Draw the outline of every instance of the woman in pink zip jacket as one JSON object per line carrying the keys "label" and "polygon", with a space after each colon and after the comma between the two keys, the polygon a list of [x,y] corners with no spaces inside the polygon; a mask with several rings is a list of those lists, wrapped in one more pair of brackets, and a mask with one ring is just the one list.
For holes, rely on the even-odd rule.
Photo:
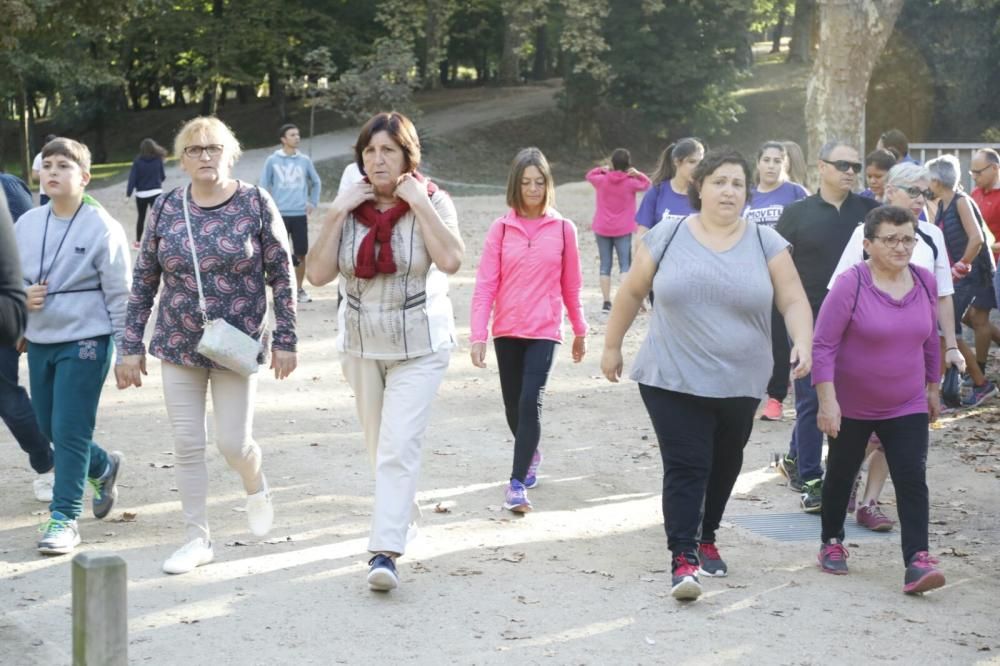
{"label": "woman in pink zip jacket", "polygon": [[515,440],[513,467],[503,507],[520,514],[533,509],[525,491],[538,485],[537,473],[542,457],[539,449],[541,404],[547,380],[554,363],[557,345],[562,341],[563,310],[567,310],[575,336],[572,347],[573,362],[580,362],[585,355],[587,326],[580,301],[582,277],[575,225],[553,209],[554,186],[549,164],[539,149],[532,147],[521,150],[512,163],[507,186],[507,202],[511,209],[489,227],[479,265],[471,308],[471,360],[476,367],[485,367],[488,324],[492,312],[494,345],[507,421]]}
{"label": "woman in pink zip jacket", "polygon": [[603,312],[608,313],[611,309],[610,289],[613,252],[617,253],[620,273],[625,274],[630,269],[632,232],[636,225],[635,220],[636,207],[635,194],[649,189],[651,182],[647,176],[631,166],[629,150],[618,148],[611,155],[611,168],[599,166],[587,172],[586,178],[596,190],[596,206],[592,226],[599,250],[600,264],[600,283],[603,299]]}

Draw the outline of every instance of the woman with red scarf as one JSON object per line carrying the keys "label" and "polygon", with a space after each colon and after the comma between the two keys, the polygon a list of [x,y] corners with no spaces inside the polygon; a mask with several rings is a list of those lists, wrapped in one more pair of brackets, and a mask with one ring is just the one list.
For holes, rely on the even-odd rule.
{"label": "woman with red scarf", "polygon": [[356,406],[375,475],[375,503],[368,550],[373,554],[367,579],[372,590],[390,591],[399,584],[394,560],[405,552],[408,530],[416,517],[415,498],[422,440],[429,420],[431,403],[443,378],[455,340],[453,310],[448,294],[447,275],[458,271],[465,253],[452,200],[419,173],[420,142],[412,122],[400,113],[378,113],[363,126],[355,147],[355,160],[366,178],[340,192],[326,213],[319,239],[307,255],[307,280],[319,287],[340,277],[337,349],[340,353],[343,372],[356,397]]}

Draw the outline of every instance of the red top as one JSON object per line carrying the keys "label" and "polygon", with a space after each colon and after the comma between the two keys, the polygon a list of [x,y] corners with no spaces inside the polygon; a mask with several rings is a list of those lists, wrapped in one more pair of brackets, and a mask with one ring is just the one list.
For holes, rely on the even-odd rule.
{"label": "red top", "polygon": [[648,189],[651,184],[650,178],[640,172],[634,176],[622,171],[610,171],[602,167],[596,167],[586,174],[586,178],[596,189],[596,208],[592,225],[594,233],[604,236],[612,237],[630,234],[635,228],[635,217],[636,209],[635,194]]}
{"label": "red top", "polygon": [[[983,218],[994,237],[1000,243],[1000,188],[995,187],[985,191],[981,188],[976,187],[972,192],[971,196],[982,212]],[[1000,253],[994,252],[994,259],[1000,258]]]}

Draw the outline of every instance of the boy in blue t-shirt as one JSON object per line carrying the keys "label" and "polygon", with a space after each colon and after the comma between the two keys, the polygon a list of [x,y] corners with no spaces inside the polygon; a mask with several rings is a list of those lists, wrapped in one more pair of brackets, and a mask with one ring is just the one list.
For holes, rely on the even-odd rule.
{"label": "boy in blue t-shirt", "polygon": [[93,514],[99,519],[109,515],[117,497],[116,483],[124,456],[118,452],[108,453],[93,441],[98,402],[112,359],[112,336],[121,344],[130,289],[131,273],[127,238],[123,229],[104,209],[87,202],[83,191],[90,178],[90,153],[84,144],[61,138],[47,143],[42,152],[40,179],[51,201],[26,213],[18,220],[15,231],[27,296],[28,320],[25,334],[32,401],[40,429],[53,443],[55,474],[50,515],[37,548],[43,554],[69,554],[81,541],[76,519],[81,513],[86,482],[93,487]]}

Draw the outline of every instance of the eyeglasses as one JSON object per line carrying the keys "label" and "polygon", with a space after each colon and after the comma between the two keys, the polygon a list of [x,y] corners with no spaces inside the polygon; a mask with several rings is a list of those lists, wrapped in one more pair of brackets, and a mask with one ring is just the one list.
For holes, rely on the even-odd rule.
{"label": "eyeglasses", "polygon": [[970,169],[969,174],[975,177],[977,177],[984,171],[990,168],[999,165],[993,164],[989,164],[983,168],[977,169]]}
{"label": "eyeglasses", "polygon": [[184,155],[189,158],[196,159],[200,159],[205,152],[212,158],[219,156],[224,151],[224,145],[220,144],[211,144],[206,146],[198,145],[192,145],[186,146],[183,150]]}
{"label": "eyeglasses", "polygon": [[841,160],[831,161],[821,158],[821,161],[832,166],[837,170],[846,174],[850,169],[856,174],[860,173],[863,167],[863,165],[859,162],[853,162],[845,160]]}
{"label": "eyeglasses", "polygon": [[894,234],[886,236],[874,236],[873,239],[881,241],[887,248],[897,248],[901,242],[906,249],[912,249],[917,242],[917,238],[914,236],[900,236]]}
{"label": "eyeglasses", "polygon": [[934,192],[930,189],[924,189],[914,186],[910,186],[908,187],[900,187],[900,189],[908,194],[913,199],[923,196],[925,200],[930,200],[934,199]]}

